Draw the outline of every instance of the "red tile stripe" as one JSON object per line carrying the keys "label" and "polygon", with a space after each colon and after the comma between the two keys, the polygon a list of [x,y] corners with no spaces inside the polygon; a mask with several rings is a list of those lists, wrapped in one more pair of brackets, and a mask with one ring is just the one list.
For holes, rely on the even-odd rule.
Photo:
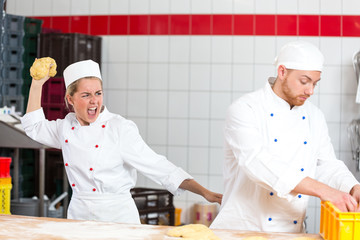
{"label": "red tile stripe", "polygon": [[356,37],[360,36],[360,16],[342,15],[264,15],[260,14],[256,15],[236,14],[197,14],[191,15],[180,14],[176,15],[104,15],[82,16],[49,16],[33,17],[44,20],[43,27],[55,29],[65,33],[75,32],[94,35],[245,35],[268,36],[323,36],[346,37]]}

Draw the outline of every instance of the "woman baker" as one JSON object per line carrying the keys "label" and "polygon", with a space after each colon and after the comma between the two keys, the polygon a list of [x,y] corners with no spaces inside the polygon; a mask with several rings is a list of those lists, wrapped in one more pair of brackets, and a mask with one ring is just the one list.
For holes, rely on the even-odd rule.
{"label": "woman baker", "polygon": [[41,103],[42,85],[49,79],[49,75],[39,80],[33,79],[30,89],[27,110],[26,114],[21,119],[24,130],[29,137],[41,143],[54,148],[62,149],[64,164],[69,182],[72,188],[73,193],[68,210],[68,219],[108,221],[126,223],[140,223],[138,211],[129,190],[136,185],[136,171],[140,172],[145,176],[161,185],[173,194],[178,195],[185,190],[201,195],[210,202],[221,203],[222,195],[208,190],[200,185],[186,172],[173,164],[164,157],[155,153],[144,141],[139,134],[137,127],[133,122],[117,114],[111,113],[103,105],[103,94],[102,79],[98,63],[91,60],[85,60],[69,65],[63,72],[66,88],[65,102],[74,111],[67,114],[65,118],[54,121],[49,121],[45,118]]}

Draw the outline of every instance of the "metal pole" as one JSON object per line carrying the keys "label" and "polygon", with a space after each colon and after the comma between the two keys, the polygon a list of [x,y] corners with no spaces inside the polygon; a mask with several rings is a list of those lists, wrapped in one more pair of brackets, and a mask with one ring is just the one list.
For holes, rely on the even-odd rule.
{"label": "metal pole", "polygon": [[45,185],[45,150],[46,149],[43,148],[39,149],[39,202],[39,215],[40,217],[44,217],[44,203]]}
{"label": "metal pole", "polygon": [[14,172],[13,185],[14,199],[17,200],[19,199],[19,148],[15,148],[14,151],[14,160],[13,158],[14,166]]}

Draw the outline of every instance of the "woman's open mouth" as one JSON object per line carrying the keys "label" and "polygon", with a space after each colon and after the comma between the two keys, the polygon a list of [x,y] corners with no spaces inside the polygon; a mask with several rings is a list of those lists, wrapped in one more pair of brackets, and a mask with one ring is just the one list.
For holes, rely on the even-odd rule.
{"label": "woman's open mouth", "polygon": [[91,107],[93,108],[88,108],[88,112],[87,110],[89,117],[93,117],[96,116],[97,108],[98,107]]}

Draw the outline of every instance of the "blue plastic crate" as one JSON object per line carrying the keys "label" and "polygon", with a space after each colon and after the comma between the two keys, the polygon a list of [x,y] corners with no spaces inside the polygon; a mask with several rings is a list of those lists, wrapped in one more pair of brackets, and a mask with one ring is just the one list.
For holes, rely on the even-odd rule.
{"label": "blue plastic crate", "polygon": [[21,81],[16,81],[10,82],[4,82],[0,87],[2,94],[2,96],[7,96],[5,95],[12,96],[21,96],[22,94],[22,85]]}
{"label": "blue plastic crate", "polygon": [[15,64],[12,64],[4,63],[3,67],[1,69],[1,78],[6,80],[13,79],[22,79],[23,62]]}
{"label": "blue plastic crate", "polygon": [[5,32],[1,37],[1,41],[4,46],[4,48],[11,47],[23,47],[23,41],[24,33],[22,32],[6,32],[6,29]]}
{"label": "blue plastic crate", "polygon": [[15,111],[18,112],[23,112],[24,110],[24,97],[22,96],[17,96],[3,95],[2,98],[2,106],[12,107],[13,106],[15,107]]}
{"label": "blue plastic crate", "polygon": [[[6,12],[0,9],[0,20],[1,27],[4,27],[5,23],[5,20]],[[1,8],[2,1],[1,3],[1,1],[3,0],[0,0],[0,8]]]}
{"label": "blue plastic crate", "polygon": [[24,32],[24,23],[25,17],[23,16],[14,15],[10,14],[6,14],[5,16],[4,27],[6,32]]}
{"label": "blue plastic crate", "polygon": [[3,9],[4,11],[4,7],[6,0],[0,0],[0,7],[1,9],[0,10],[4,12]]}
{"label": "blue plastic crate", "polygon": [[14,64],[21,63],[23,60],[23,56],[24,48],[22,47],[14,48],[16,47],[10,47],[8,48],[4,48],[4,50],[0,53],[1,55],[1,60],[5,63]]}

